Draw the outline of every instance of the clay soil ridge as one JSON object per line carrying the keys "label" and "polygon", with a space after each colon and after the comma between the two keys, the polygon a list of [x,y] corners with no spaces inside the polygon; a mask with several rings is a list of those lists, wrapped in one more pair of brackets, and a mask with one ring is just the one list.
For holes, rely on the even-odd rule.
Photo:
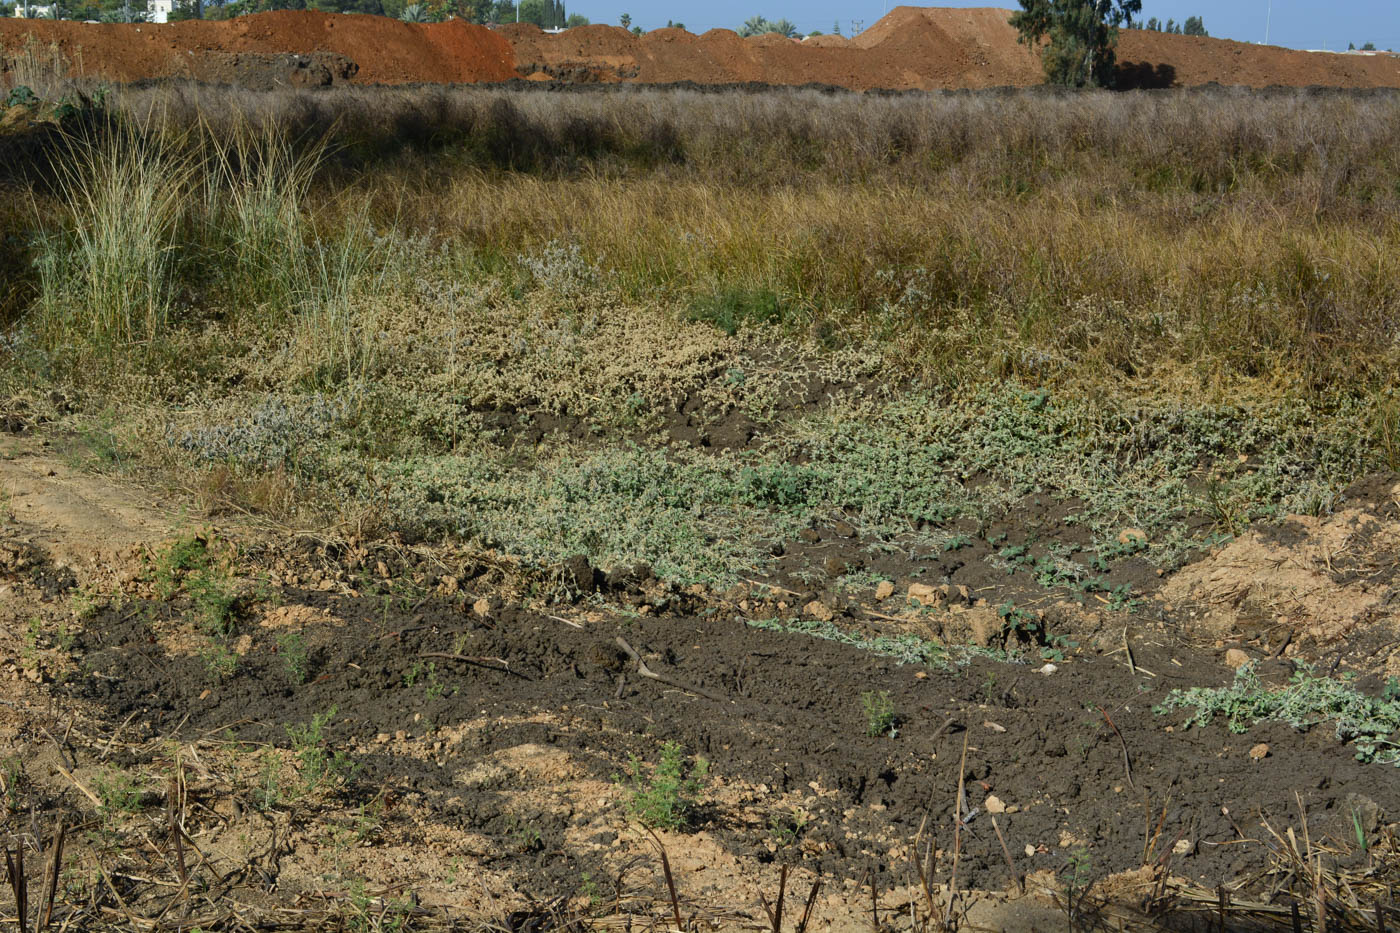
{"label": "clay soil ridge", "polygon": [[[854,89],[922,90],[1036,85],[1043,79],[1032,49],[1019,43],[1006,10],[991,8],[950,9],[899,6],[855,39],[799,42],[772,36],[743,38],[731,30],[715,29],[698,36],[672,27],[638,37],[618,27],[595,25],[549,35],[528,24],[490,29],[461,22],[410,24],[377,17],[286,11],[246,16],[231,21],[133,25],[0,20],[0,46],[11,59],[32,35],[46,52],[56,45],[72,73],[116,81],[172,77],[260,85],[249,76],[260,69],[277,71],[271,83],[462,83],[503,81],[519,77],[575,83],[823,84]],[[1400,87],[1400,57],[1305,52],[1217,39],[1124,30],[1118,47],[1125,87],[1195,86],[1212,83],[1254,86]],[[312,56],[313,69],[268,57]]]}
{"label": "clay soil ridge", "polygon": [[356,83],[458,83],[502,81],[515,77],[515,52],[500,33],[456,20],[437,24],[411,24],[380,17],[289,11],[254,14],[225,22],[189,21],[166,24],[91,24],[62,21],[0,19],[0,45],[11,55],[32,35],[46,50],[56,45],[69,64],[70,73],[121,82],[150,78],[183,77],[217,81],[228,53],[284,53],[343,56],[359,68],[348,70]]}

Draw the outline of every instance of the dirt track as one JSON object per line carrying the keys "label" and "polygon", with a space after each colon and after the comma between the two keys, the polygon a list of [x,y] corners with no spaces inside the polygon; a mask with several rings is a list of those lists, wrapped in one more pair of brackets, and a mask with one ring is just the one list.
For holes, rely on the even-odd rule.
{"label": "dirt track", "polygon": [[[420,25],[362,16],[283,11],[218,22],[129,25],[0,20],[0,44],[9,60],[32,34],[46,50],[56,42],[72,73],[118,81],[173,77],[258,86],[281,84],[494,82],[519,77],[575,83],[764,83],[782,85],[825,84],[858,90],[968,88],[1035,85],[1042,81],[1038,63],[1029,49],[1017,43],[1005,10],[923,8],[900,6],[853,40],[832,36],[798,43],[773,36],[746,39],[721,28],[697,36],[679,29],[661,29],[639,37],[614,26],[588,26],[550,37],[533,26],[510,25],[496,30],[454,22]],[[1125,85],[1155,87],[1202,85],[1400,87],[1400,57],[1310,53],[1231,41],[1126,30],[1118,51]]]}

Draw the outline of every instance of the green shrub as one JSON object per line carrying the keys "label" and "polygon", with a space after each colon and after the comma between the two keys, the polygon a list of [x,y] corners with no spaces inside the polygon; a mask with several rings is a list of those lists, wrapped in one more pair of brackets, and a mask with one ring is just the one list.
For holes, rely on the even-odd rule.
{"label": "green shrub", "polygon": [[688,766],[680,744],[670,740],[663,744],[659,761],[649,775],[637,757],[631,759],[627,776],[633,790],[627,807],[628,812],[650,828],[676,831],[688,828],[699,804],[709,766],[705,759],[697,758]]}

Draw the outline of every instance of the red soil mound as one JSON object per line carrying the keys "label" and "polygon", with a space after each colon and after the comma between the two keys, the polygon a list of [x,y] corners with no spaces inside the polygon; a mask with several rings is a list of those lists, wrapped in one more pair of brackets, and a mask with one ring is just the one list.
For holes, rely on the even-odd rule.
{"label": "red soil mound", "polygon": [[852,41],[842,35],[828,34],[809,37],[803,40],[804,46],[816,48],[848,48]]}
{"label": "red soil mound", "polygon": [[1118,60],[1126,67],[1148,64],[1157,69],[1167,68],[1166,74],[1179,86],[1194,86],[1213,82],[1227,85],[1266,86],[1400,87],[1400,56],[1388,55],[1369,56],[1300,51],[1213,38],[1183,36],[1126,29],[1119,35]]}
{"label": "red soil mound", "polygon": [[[588,26],[549,36],[532,25],[511,25],[492,30],[455,21],[431,25],[408,24],[378,17],[289,12],[260,14],[225,22],[188,22],[165,25],[92,25],[50,21],[0,20],[0,46],[13,52],[31,34],[45,47],[55,42],[77,72],[117,81],[173,76],[241,82],[260,73],[273,73],[273,83],[331,83],[338,80],[372,83],[501,81],[520,76],[576,82],[818,83],[853,88],[921,89],[1035,85],[1043,79],[1034,51],[1018,43],[1006,10],[899,7],[855,38],[794,42],[774,36],[746,40],[729,30],[711,30],[698,37],[671,27],[639,37],[614,26]],[[1118,56],[1130,86],[1187,86],[1200,84],[1374,86],[1400,87],[1400,57],[1309,53],[1221,40],[1127,30],[1122,33]]]}
{"label": "red soil mound", "polygon": [[72,72],[115,81],[128,81],[150,77],[216,78],[229,53],[326,53],[343,57],[357,65],[356,83],[459,82],[500,81],[515,77],[515,56],[506,38],[484,27],[453,21],[437,24],[410,24],[379,17],[283,11],[251,15],[224,22],[190,21],[159,25],[87,24],[64,21],[0,19],[0,46],[13,53],[31,35],[46,47],[56,43],[71,65]]}

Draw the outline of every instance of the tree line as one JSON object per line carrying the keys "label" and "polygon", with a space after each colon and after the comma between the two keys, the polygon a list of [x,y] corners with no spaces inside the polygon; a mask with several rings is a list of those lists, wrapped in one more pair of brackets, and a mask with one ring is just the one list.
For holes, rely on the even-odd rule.
{"label": "tree line", "polygon": [[1170,34],[1199,36],[1208,37],[1209,35],[1204,26],[1202,16],[1187,17],[1184,23],[1178,23],[1169,18],[1164,24],[1154,16],[1146,21],[1144,28],[1149,31],[1163,32]]}
{"label": "tree line", "polygon": [[[590,21],[582,15],[568,13],[562,0],[507,0],[177,0],[170,20],[204,19],[221,20],[247,14],[280,10],[311,10],[322,12],[381,15],[415,22],[432,22],[457,18],[480,24],[529,22],[546,29],[587,25]],[[52,18],[106,22],[141,22],[147,19],[145,0],[55,0]],[[0,4],[0,15],[14,15],[16,4]]]}

